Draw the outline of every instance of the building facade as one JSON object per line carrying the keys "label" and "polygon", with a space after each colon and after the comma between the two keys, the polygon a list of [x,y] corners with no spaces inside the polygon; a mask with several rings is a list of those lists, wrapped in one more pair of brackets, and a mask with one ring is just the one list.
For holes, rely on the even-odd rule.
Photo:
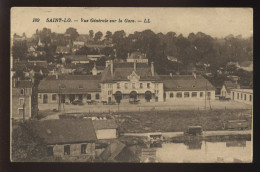
{"label": "building facade", "polygon": [[[211,100],[215,100],[215,89],[210,82],[200,75],[192,74],[194,75],[159,75],[155,72],[154,63],[148,64],[148,62],[144,55],[140,57],[145,61],[134,61],[136,56],[131,55],[126,62],[115,62],[111,60],[107,60],[105,69],[102,71],[101,75],[97,75],[97,70],[92,71],[93,75],[73,75],[49,76],[40,82],[39,87],[39,104],[56,103],[61,100],[62,103],[70,103],[74,100],[88,101],[93,100],[99,102],[110,102],[114,101],[127,102],[160,102],[169,101],[190,100],[201,100],[206,98]],[[129,60],[133,57],[131,62]]]}
{"label": "building facade", "polygon": [[43,139],[47,145],[47,156],[54,157],[59,157],[65,160],[70,160],[68,161],[75,160],[90,160],[95,158],[95,143],[97,140],[96,134],[91,119],[78,120],[58,119],[56,120],[36,121],[32,124],[35,131],[39,137]]}
{"label": "building facade", "polygon": [[11,119],[15,119],[19,120],[24,119],[30,119],[32,115],[32,99],[33,85],[31,81],[16,81],[14,80],[12,84],[12,89],[11,96],[12,94],[11,101],[11,105],[12,109],[11,114]]}
{"label": "building facade", "polygon": [[240,87],[240,85],[235,82],[229,81],[224,81],[224,83],[221,89],[221,97],[223,97],[231,99],[231,89],[239,89]]}
{"label": "building facade", "polygon": [[231,92],[231,99],[235,101],[242,102],[248,104],[253,105],[253,89],[232,89]]}

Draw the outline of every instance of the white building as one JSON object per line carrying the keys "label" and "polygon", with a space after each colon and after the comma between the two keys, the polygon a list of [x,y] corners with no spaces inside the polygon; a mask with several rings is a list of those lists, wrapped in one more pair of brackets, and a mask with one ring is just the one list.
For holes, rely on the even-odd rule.
{"label": "white building", "polygon": [[248,104],[253,105],[253,89],[232,89],[231,92],[231,99],[235,101],[242,102]]}

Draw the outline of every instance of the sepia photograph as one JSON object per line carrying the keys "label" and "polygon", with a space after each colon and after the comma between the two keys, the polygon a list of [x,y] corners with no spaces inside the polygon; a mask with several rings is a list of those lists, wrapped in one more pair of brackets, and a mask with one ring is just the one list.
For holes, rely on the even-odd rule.
{"label": "sepia photograph", "polygon": [[42,162],[129,163],[253,163],[253,8],[232,8],[128,7],[12,7],[10,13],[10,152],[10,162]]}

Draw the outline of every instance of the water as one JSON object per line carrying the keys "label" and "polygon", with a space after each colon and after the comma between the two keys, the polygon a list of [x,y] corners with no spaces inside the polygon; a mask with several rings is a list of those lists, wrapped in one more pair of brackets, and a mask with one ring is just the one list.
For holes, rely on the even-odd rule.
{"label": "water", "polygon": [[[156,158],[155,162],[161,162],[165,163],[176,162],[189,162],[193,163],[210,162],[252,162],[251,146],[252,147],[251,141],[240,141],[218,142],[210,142],[202,141],[197,143],[163,143],[161,148],[149,148],[152,150],[156,150],[154,155],[150,155],[150,160]],[[147,155],[141,155],[142,162],[149,162]]]}

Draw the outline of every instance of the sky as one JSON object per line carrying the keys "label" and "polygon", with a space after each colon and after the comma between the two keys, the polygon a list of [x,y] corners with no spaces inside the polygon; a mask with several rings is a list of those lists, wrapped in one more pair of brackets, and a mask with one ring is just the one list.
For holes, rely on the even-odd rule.
{"label": "sky", "polygon": [[[95,32],[100,31],[105,35],[105,31],[112,31],[123,30],[128,34],[149,29],[157,33],[161,32],[165,34],[170,31],[172,31],[185,36],[192,32],[194,33],[201,32],[208,34],[214,37],[222,38],[230,34],[237,35],[241,35],[244,37],[250,37],[253,33],[253,8],[173,8],[169,7],[165,8],[129,7],[88,7],[13,7],[11,10],[11,36],[15,33],[20,35],[24,32],[29,37],[35,33],[36,29],[40,30],[44,27],[50,28],[52,32],[60,33],[64,33],[68,27],[75,27],[80,34],[88,34],[90,29]],[[105,23],[81,22],[81,18],[86,20],[97,19],[117,20],[117,23]],[[68,23],[60,22],[46,22],[46,18],[71,18],[72,22]],[[139,20],[143,22],[125,23],[125,19],[138,21]],[[40,22],[32,22],[34,18],[39,18]],[[151,23],[144,23],[144,19],[149,19]],[[122,23],[118,23],[119,17],[122,21]],[[73,21],[78,19],[78,22]]]}

